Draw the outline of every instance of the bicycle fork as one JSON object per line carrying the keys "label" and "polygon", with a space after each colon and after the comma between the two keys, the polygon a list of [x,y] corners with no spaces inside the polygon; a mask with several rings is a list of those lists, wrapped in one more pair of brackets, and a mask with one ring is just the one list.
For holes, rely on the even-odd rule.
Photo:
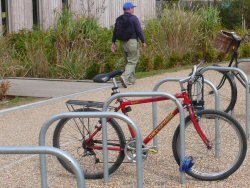
{"label": "bicycle fork", "polygon": [[194,113],[193,108],[190,104],[188,107],[188,109],[189,113],[194,126],[197,132],[203,141],[207,148],[208,149],[212,149],[212,143],[210,142],[201,128],[197,120],[197,118],[195,114]]}

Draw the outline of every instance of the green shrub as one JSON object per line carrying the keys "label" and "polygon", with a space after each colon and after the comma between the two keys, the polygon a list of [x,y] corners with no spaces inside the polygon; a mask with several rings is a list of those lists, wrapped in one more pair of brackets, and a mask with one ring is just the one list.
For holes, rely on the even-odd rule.
{"label": "green shrub", "polygon": [[137,71],[139,71],[143,72],[153,70],[153,68],[154,66],[150,56],[146,55],[143,53],[140,58],[140,60],[136,68]]}
{"label": "green shrub", "polygon": [[216,30],[220,27],[220,19],[219,15],[220,13],[218,9],[218,8],[210,6],[208,7],[203,7],[198,9],[198,13],[201,17],[201,28],[205,36],[206,37],[211,35]]}
{"label": "green shrub", "polygon": [[[22,31],[18,33],[9,34],[0,39],[0,76],[20,76],[79,79],[92,78],[98,73],[109,72],[118,69],[124,69],[125,64],[122,52],[118,50],[115,54],[110,51],[113,30],[100,27],[95,19],[90,17],[75,18],[71,13],[66,10],[60,14],[57,24],[53,27],[45,31],[36,28],[32,31]],[[219,9],[210,7],[202,7],[189,10],[174,5],[171,7],[166,7],[161,15],[161,18],[147,21],[144,31],[148,47],[142,50],[140,60],[136,69],[138,71],[146,71],[169,68],[175,66],[179,66],[198,62],[207,52],[209,61],[216,61],[223,60],[224,56],[214,50],[211,41],[213,41],[216,33],[220,28]],[[250,53],[249,42],[243,43],[240,49],[240,56],[250,57]],[[245,33],[240,30],[242,36]],[[119,49],[119,41],[117,47]]]}
{"label": "green shrub", "polygon": [[[250,55],[250,36],[247,36],[243,42],[241,42],[241,45],[239,49],[239,57],[244,58],[248,57],[249,59]],[[242,33],[241,36],[245,36],[246,33]],[[248,32],[250,31],[245,31]]]}
{"label": "green shrub", "polygon": [[161,56],[157,55],[159,56],[155,56],[153,62],[153,67],[154,65],[153,69],[156,70],[162,69],[165,68],[164,65],[164,60]]}
{"label": "green shrub", "polygon": [[92,79],[95,75],[99,73],[100,65],[96,63],[91,64],[89,67],[88,67],[86,71],[85,78],[90,79]]}
{"label": "green shrub", "polygon": [[170,67],[175,65],[179,63],[187,54],[191,54],[196,52],[200,47],[202,40],[204,36],[202,32],[202,20],[200,16],[197,11],[193,11],[187,10],[178,6],[173,6],[173,8],[165,8],[159,20],[151,20],[146,24],[145,32],[146,38],[149,38],[148,43],[150,49],[144,52],[145,56],[149,56],[153,59],[154,63],[156,69],[162,68],[164,63],[164,67]]}
{"label": "green shrub", "polygon": [[166,68],[171,68],[175,66],[176,66],[176,62],[172,61],[169,59],[167,60],[166,61],[166,66],[165,64]]}
{"label": "green shrub", "polygon": [[[60,16],[57,23],[54,27],[47,30],[46,32],[39,29],[35,29],[32,31],[22,31],[18,33],[11,34],[1,39],[1,42],[6,44],[4,48],[0,46],[0,53],[7,57],[9,63],[15,67],[15,70],[8,71],[0,69],[2,74],[10,76],[23,76],[40,77],[63,78],[81,79],[93,75],[93,64],[97,65],[98,69],[95,69],[95,74],[104,71],[106,63],[115,58],[119,57],[119,53],[113,56],[110,51],[112,31],[110,30],[104,29],[99,26],[94,18],[86,18],[82,17],[74,20],[74,16],[69,11],[65,10]],[[4,67],[8,63],[1,58],[1,67]],[[8,48],[7,52],[3,52]]]}
{"label": "green shrub", "polygon": [[221,25],[219,14],[220,14],[219,10],[215,7],[209,6],[210,7],[205,7],[203,6],[202,8],[198,9],[198,13],[201,17],[201,31],[203,34],[203,42],[201,45],[204,52],[206,52],[210,50],[211,46],[212,46],[211,41],[213,41],[214,34],[220,29]]}

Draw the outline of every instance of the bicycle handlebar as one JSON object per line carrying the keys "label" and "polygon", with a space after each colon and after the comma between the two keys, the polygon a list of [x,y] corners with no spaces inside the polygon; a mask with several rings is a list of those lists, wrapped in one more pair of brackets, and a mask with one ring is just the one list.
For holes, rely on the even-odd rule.
{"label": "bicycle handlebar", "polygon": [[186,78],[180,80],[179,83],[182,83],[180,84],[187,82],[193,82],[195,79],[197,72],[198,69],[196,68],[199,67],[201,63],[197,65],[194,65],[193,67],[191,76],[189,76]]}
{"label": "bicycle handlebar", "polygon": [[242,37],[235,32],[231,32],[222,30],[222,32],[227,34],[231,36],[234,40],[236,42],[240,42],[244,40],[246,38],[244,37],[250,36],[250,33],[245,34],[243,37]]}
{"label": "bicycle handlebar", "polygon": [[241,37],[237,34],[234,32],[229,32],[233,35],[232,36],[236,42],[240,42],[244,41],[246,37],[250,36],[250,32],[243,35],[243,37]]}
{"label": "bicycle handlebar", "polygon": [[244,40],[248,35],[250,38],[250,32],[246,34],[242,37],[242,40]]}
{"label": "bicycle handlebar", "polygon": [[195,78],[197,70],[197,66],[195,65],[194,65],[192,70],[192,74],[189,80],[189,82],[193,82]]}

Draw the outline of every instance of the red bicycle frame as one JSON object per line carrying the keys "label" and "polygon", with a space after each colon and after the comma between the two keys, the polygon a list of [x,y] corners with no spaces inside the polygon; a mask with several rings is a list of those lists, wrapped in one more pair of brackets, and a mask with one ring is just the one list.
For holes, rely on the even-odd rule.
{"label": "red bicycle frame", "polygon": [[[186,107],[188,111],[194,126],[197,132],[203,141],[207,148],[211,148],[210,142],[209,141],[204,133],[200,127],[195,116],[193,107],[186,91],[184,91],[181,93],[174,94],[176,98],[181,98],[183,99],[182,104],[185,109]],[[157,102],[166,100],[170,99],[166,97],[155,97],[153,98],[145,98],[137,100],[127,100],[125,101],[121,99],[119,100],[120,104],[116,109],[116,111],[122,110],[121,111],[126,115],[128,115],[126,109],[127,106],[130,106],[139,104]],[[177,108],[172,112],[165,118],[162,121],[143,141],[144,144],[146,144],[152,140],[160,131],[163,127],[164,127],[170,122],[173,117],[179,113],[179,109]],[[132,128],[128,125],[132,138],[136,137],[135,133]]]}

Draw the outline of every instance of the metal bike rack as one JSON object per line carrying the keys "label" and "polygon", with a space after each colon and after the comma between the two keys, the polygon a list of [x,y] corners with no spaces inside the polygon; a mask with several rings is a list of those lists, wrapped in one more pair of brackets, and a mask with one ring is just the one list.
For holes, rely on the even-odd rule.
{"label": "metal bike rack", "polygon": [[[84,175],[78,163],[74,158],[64,151],[61,150],[57,148],[45,146],[0,146],[0,154],[50,154],[56,156],[60,158],[66,162],[70,161],[71,166],[73,171],[76,176],[77,180],[77,187],[80,188],[84,188],[85,186],[85,182]],[[48,187],[47,182],[43,182],[42,185],[43,188],[47,188]],[[43,179],[43,174],[41,174],[41,179]],[[46,166],[45,169],[46,171]]]}
{"label": "metal bike rack", "polygon": [[[138,128],[134,122],[128,117],[122,114],[115,112],[65,112],[67,113],[63,113],[56,115],[52,116],[48,121],[44,123],[40,131],[39,138],[39,145],[41,146],[45,146],[45,142],[46,134],[48,129],[55,121],[66,118],[104,118],[101,120],[108,118],[117,118],[126,122],[126,123],[131,125],[136,134],[136,147],[137,145],[136,151],[137,157],[136,155],[137,165],[137,187],[141,188],[142,186],[143,188],[142,173],[142,156],[140,155],[142,152],[142,141],[141,134]],[[47,166],[46,161],[46,155],[42,154],[40,155],[41,175],[41,179],[42,187],[46,187],[47,183],[47,174],[46,170]],[[103,141],[103,145],[105,145],[106,147],[103,146],[103,152],[107,154],[107,135]],[[106,175],[107,177],[108,173],[108,160],[104,161],[104,176],[105,174],[105,170],[107,170]],[[107,160],[107,155],[106,157]]]}
{"label": "metal bike rack", "polygon": [[[237,62],[238,65],[237,66],[240,64],[245,63],[250,63],[250,59],[248,58],[249,59],[243,58],[245,59],[238,59]],[[244,70],[238,67],[236,67],[236,64],[235,64],[232,66],[238,68],[241,69],[245,74]],[[234,73],[233,75],[232,73],[233,79],[235,77]],[[233,115],[233,110],[231,112]],[[249,86],[249,88],[250,88],[250,87]],[[250,91],[249,90],[249,92],[250,92]]]}
{"label": "metal bike rack", "polygon": [[[243,59],[239,59],[237,62],[238,66],[239,64],[250,63],[250,58],[246,59],[247,58]],[[240,69],[245,73],[244,70],[238,67],[236,67],[236,65],[233,66]],[[233,77],[236,75],[232,74]],[[250,92],[250,91],[249,90],[249,92]]]}
{"label": "metal bike rack", "polygon": [[250,59],[239,59],[238,61],[238,65],[239,63],[248,62],[249,64],[250,60]]}
{"label": "metal bike rack", "polygon": [[[107,111],[109,106],[111,102],[118,98],[125,97],[144,97],[148,96],[152,97],[157,96],[161,96],[166,97],[175,102],[175,103],[179,110],[180,116],[180,157],[180,161],[183,161],[185,156],[185,132],[184,111],[182,106],[178,99],[172,95],[167,93],[161,92],[130,92],[126,93],[118,93],[109,97],[105,103],[104,101],[103,111]],[[103,147],[104,153],[104,178],[105,182],[107,182],[109,178],[108,177],[108,168],[107,164],[108,160],[107,145],[107,143],[104,143]],[[137,142],[136,145],[136,153],[137,161],[137,166],[141,166],[142,161],[141,157],[139,159],[139,155],[141,156],[141,153],[140,153],[142,145],[141,142]],[[104,117],[104,119],[102,119],[102,123],[103,129],[102,128],[103,136],[103,140],[107,140],[107,121]],[[143,176],[138,174],[137,177],[137,187],[143,187]],[[181,182],[181,183],[185,183],[186,179],[185,172],[180,172]],[[140,147],[140,152],[139,150]]]}
{"label": "metal bike rack", "polygon": [[[166,78],[161,80],[157,83],[155,85],[153,89],[154,92],[158,90],[161,85],[168,82],[179,82],[180,80],[187,79],[187,77],[180,77],[176,78]],[[217,88],[208,80],[204,79],[204,83],[208,84],[213,91],[214,91],[215,97],[215,109],[218,110],[219,110],[220,104],[219,98],[219,94]],[[157,104],[158,103],[154,102],[152,104],[152,108],[153,130],[157,125],[158,118],[157,113]],[[217,119],[216,122],[216,143],[219,143],[219,124]],[[153,139],[153,145],[157,147],[158,147],[158,139],[157,134]],[[215,148],[216,156],[220,155],[219,154],[219,144],[216,144]]]}
{"label": "metal bike rack", "polygon": [[209,67],[202,68],[200,71],[201,75],[202,74],[207,71],[210,70],[215,70],[224,72],[233,71],[238,72],[243,78],[246,84],[246,135],[249,140],[249,131],[250,127],[249,120],[249,103],[250,96],[249,95],[249,82],[248,78],[244,72],[240,69],[235,67],[225,67],[211,66],[207,66]]}

